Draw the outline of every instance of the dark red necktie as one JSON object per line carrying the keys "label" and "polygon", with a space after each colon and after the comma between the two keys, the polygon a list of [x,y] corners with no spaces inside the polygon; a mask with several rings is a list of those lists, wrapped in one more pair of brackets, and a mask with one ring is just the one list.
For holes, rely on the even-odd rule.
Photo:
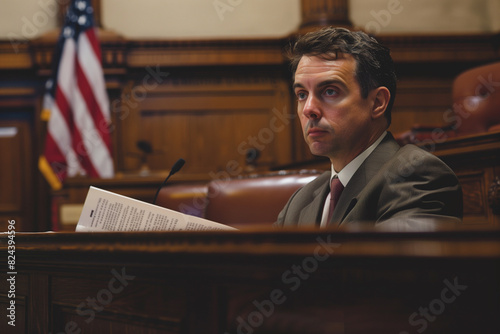
{"label": "dark red necktie", "polygon": [[328,222],[330,222],[334,210],[340,196],[344,188],[344,187],[338,178],[339,177],[334,177],[331,182],[330,191],[330,203],[328,217]]}

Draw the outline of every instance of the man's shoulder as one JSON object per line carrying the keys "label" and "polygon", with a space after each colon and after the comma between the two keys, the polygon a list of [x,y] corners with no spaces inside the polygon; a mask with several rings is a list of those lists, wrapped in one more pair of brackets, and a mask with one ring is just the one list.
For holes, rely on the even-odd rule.
{"label": "man's shoulder", "polygon": [[439,171],[449,173],[453,173],[450,167],[444,163],[441,159],[430,152],[412,144],[408,144],[401,147],[387,163],[388,167],[391,168],[406,169],[408,172],[408,168],[416,172],[418,171],[427,170]]}
{"label": "man's shoulder", "polygon": [[419,160],[423,159],[427,160],[440,162],[440,163],[444,164],[441,159],[436,156],[430,152],[422,148],[412,144],[407,144],[403,146],[396,152],[396,153],[394,157],[396,158],[399,156],[406,156],[411,159]]}

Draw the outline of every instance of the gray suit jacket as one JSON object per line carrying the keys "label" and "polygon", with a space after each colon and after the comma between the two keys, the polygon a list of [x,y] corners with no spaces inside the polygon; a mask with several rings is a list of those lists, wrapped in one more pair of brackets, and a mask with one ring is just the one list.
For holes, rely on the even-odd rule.
{"label": "gray suit jacket", "polygon": [[[396,224],[399,228],[429,220],[460,222],[462,215],[462,194],[459,182],[452,170],[437,157],[413,145],[400,146],[389,133],[366,159],[355,173],[343,190],[328,226],[341,226],[353,223],[370,224]],[[297,191],[289,200],[279,215],[275,226],[319,226],[325,199],[329,191],[330,172],[326,172]]]}

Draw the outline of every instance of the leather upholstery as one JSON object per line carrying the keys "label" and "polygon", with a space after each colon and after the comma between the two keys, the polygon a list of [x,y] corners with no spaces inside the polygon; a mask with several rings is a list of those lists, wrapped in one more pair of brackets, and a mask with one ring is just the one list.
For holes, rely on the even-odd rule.
{"label": "leather upholstery", "polygon": [[203,217],[204,215],[205,209],[207,202],[206,196],[208,187],[206,183],[184,183],[180,184],[175,184],[164,186],[160,191],[157,198],[156,205],[198,217]]}
{"label": "leather upholstery", "polygon": [[495,125],[500,125],[500,62],[477,67],[466,71],[457,76],[453,84],[453,109],[456,117],[455,126],[457,136],[490,131]]}
{"label": "leather upholstery", "polygon": [[323,171],[308,170],[296,172],[279,172],[260,175],[253,175],[225,180],[214,180],[206,184],[181,184],[166,186],[160,192],[157,200],[157,204],[177,211],[198,216],[224,224],[237,227],[242,225],[271,224],[275,222],[280,211],[294,192],[320,175]]}
{"label": "leather upholstery", "polygon": [[316,178],[321,173],[317,172],[312,173],[276,174],[252,177],[246,177],[238,179],[233,179],[227,182],[219,182],[213,181],[209,183],[208,194],[208,203],[205,214],[205,218],[225,224],[233,226],[238,226],[252,224],[271,224],[276,221],[279,213],[293,193],[299,188]]}

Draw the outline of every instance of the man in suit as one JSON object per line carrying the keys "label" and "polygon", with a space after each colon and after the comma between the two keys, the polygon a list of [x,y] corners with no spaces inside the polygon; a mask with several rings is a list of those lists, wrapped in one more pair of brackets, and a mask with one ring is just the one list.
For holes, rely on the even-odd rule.
{"label": "man in suit", "polygon": [[280,226],[319,226],[323,227],[344,226],[354,223],[397,226],[398,229],[419,226],[429,221],[445,221],[460,222],[462,215],[462,195],[460,185],[453,171],[435,156],[413,145],[399,146],[387,129],[391,122],[391,112],[396,90],[396,77],[393,63],[389,50],[363,32],[354,32],[341,28],[326,28],[303,36],[295,43],[290,56],[294,82],[293,87],[298,103],[298,115],[302,126],[304,138],[313,154],[328,157],[331,162],[331,169],[297,191],[282,210],[275,225]]}

